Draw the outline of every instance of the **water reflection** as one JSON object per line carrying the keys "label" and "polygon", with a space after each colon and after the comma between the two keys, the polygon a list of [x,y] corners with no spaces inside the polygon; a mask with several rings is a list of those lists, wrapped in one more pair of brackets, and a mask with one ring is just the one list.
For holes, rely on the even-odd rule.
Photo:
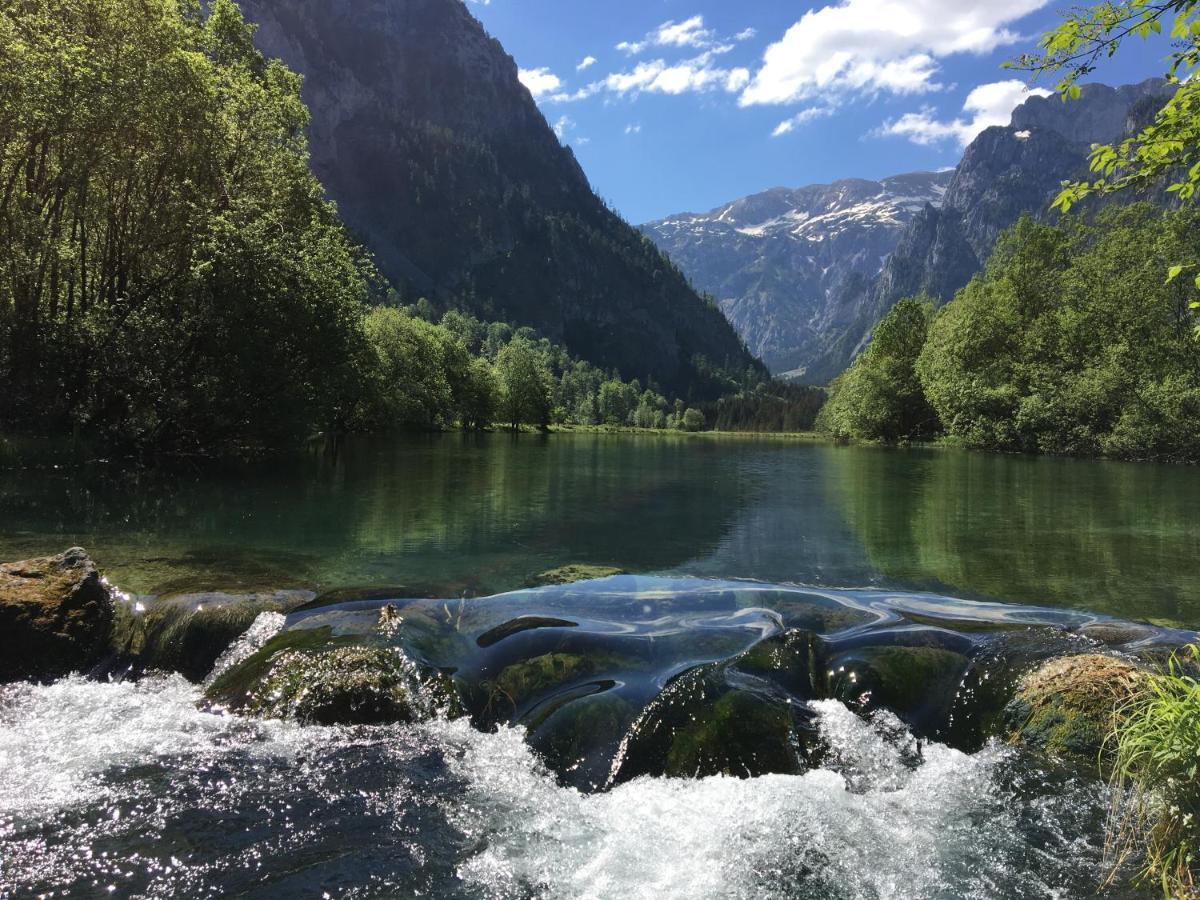
{"label": "water reflection", "polygon": [[883,586],[1076,608],[1188,626],[1200,625],[1200,470],[1181,467],[991,456],[950,451],[840,448],[787,441],[674,436],[493,434],[347,442],[343,447],[260,463],[133,471],[115,465],[50,467],[45,458],[5,458],[0,469],[0,558],[19,558],[82,543],[123,586],[141,592],[207,588],[400,585],[445,596],[490,594],[520,586],[535,572],[566,563],[613,565],[629,570],[841,586]]}

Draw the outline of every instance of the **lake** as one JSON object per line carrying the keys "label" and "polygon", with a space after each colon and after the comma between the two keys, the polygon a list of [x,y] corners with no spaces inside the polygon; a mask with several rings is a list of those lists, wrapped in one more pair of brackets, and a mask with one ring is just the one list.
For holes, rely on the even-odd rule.
{"label": "lake", "polygon": [[[580,651],[608,666],[549,701],[510,689],[487,728],[442,718],[408,726],[318,726],[217,714],[201,706],[202,688],[176,675],[108,682],[72,677],[51,685],[0,685],[0,896],[170,897],[785,898],[1094,897],[1111,870],[1104,851],[1108,788],[1083,769],[994,740],[961,738],[1009,645],[1048,654],[1097,647],[1073,631],[1099,613],[1193,629],[1200,624],[1200,471],[1189,468],[982,455],[943,449],[885,450],[783,438],[601,434],[450,435],[354,441],[271,460],[134,469],[103,461],[80,466],[55,453],[8,454],[0,476],[0,558],[13,559],[84,545],[115,584],[144,596],[202,589],[391,587],[383,596],[485,599],[406,602],[402,635],[412,653],[469,679],[499,678],[516,659],[561,661]],[[831,621],[817,673],[852,693],[796,694],[795,714],[824,754],[818,763],[756,776],[665,777],[638,761],[654,759],[658,727],[639,708],[691,726],[691,699],[657,699],[700,672],[706,690],[746,691],[762,679],[736,662],[746,648],[781,640],[815,611]],[[927,657],[931,636],[967,661],[971,675],[891,681],[901,702],[870,711],[871,674],[907,642]],[[612,566],[643,575],[507,595],[541,571],[572,562]],[[296,612],[288,623],[378,629],[379,599]],[[627,709],[574,728],[570,709]],[[284,616],[264,613],[252,630],[261,641],[284,625]],[[1104,896],[1155,897],[1129,885],[1127,867]],[[731,747],[752,723],[743,715],[730,728]],[[922,726],[934,706],[941,727]]]}
{"label": "lake", "polygon": [[14,559],[84,545],[111,579],[129,592],[156,593],[202,588],[397,586],[431,596],[478,596],[519,587],[538,572],[571,562],[615,566],[632,572],[734,578],[831,586],[873,586],[941,592],[961,597],[1080,608],[1169,625],[1200,626],[1200,470],[1186,467],[976,454],[952,450],[843,447],[779,438],[613,434],[450,434],[397,440],[363,440],[270,461],[135,471],[111,463],[85,466],[25,458],[26,466],[0,469],[0,559]]}

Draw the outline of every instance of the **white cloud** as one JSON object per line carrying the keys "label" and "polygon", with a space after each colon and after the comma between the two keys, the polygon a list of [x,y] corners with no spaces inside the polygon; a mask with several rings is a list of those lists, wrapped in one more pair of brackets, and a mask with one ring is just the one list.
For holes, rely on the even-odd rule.
{"label": "white cloud", "polygon": [[576,67],[576,71],[583,71],[595,64],[598,60],[594,57],[588,54]]}
{"label": "white cloud", "polygon": [[641,132],[643,126],[639,123],[632,123],[625,126],[624,133],[627,135],[637,134]]}
{"label": "white cloud", "polygon": [[652,92],[676,95],[692,91],[701,92],[719,89],[732,93],[742,90],[750,79],[750,72],[744,68],[728,69],[714,66],[712,62],[714,53],[710,51],[692,59],[670,64],[661,59],[639,63],[633,70],[611,74],[598,84],[606,90],[623,95],[631,93]]}
{"label": "white cloud", "polygon": [[1020,36],[1005,26],[1048,4],[1047,0],[906,0],[845,0],[807,12],[764,52],[763,63],[739,99],[742,105],[791,103],[834,93],[885,91],[900,94],[925,92],[941,88],[935,80],[939,58],[958,53],[984,53],[1018,40]]}
{"label": "white cloud", "polygon": [[659,26],[639,41],[623,41],[617,44],[615,48],[631,55],[636,55],[651,47],[688,47],[703,49],[712,46],[715,32],[704,28],[703,15],[697,15],[681,22],[668,21]]}
{"label": "white cloud", "polygon": [[569,116],[563,115],[553,124],[552,128],[555,134],[561,141],[569,131],[575,127],[575,122]]}
{"label": "white cloud", "polygon": [[519,80],[530,92],[535,99],[559,90],[562,86],[562,80],[545,67],[534,69],[519,69],[518,74]]}
{"label": "white cloud", "polygon": [[576,138],[574,142],[576,146],[584,146],[590,143],[590,137],[580,137]]}
{"label": "white cloud", "polygon": [[800,126],[816,119],[831,116],[834,112],[834,108],[830,106],[813,106],[804,109],[779,123],[772,133],[771,137],[778,137],[790,133]]}
{"label": "white cloud", "polygon": [[881,126],[875,134],[885,136],[902,136],[919,145],[930,145],[954,139],[963,148],[985,128],[995,125],[1007,125],[1014,108],[1031,95],[1047,96],[1052,92],[1039,88],[1030,90],[1024,82],[1015,79],[979,85],[969,93],[963,105],[964,116],[948,121],[938,120],[931,108],[906,114]]}
{"label": "white cloud", "polygon": [[748,27],[734,35],[733,39],[738,42],[742,42],[751,39],[757,35],[757,30],[753,27]]}

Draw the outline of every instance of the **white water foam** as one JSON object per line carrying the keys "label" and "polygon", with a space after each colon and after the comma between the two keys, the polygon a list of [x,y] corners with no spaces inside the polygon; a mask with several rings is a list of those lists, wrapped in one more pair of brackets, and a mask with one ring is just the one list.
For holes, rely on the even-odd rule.
{"label": "white water foam", "polygon": [[[0,691],[0,816],[36,819],[55,810],[107,802],[102,774],[111,767],[158,759],[193,771],[234,751],[296,760],[296,787],[283,780],[269,788],[286,809],[289,791],[319,783],[330,746],[384,748],[379,763],[403,773],[413,743],[437,747],[459,789],[424,799],[402,784],[371,788],[363,806],[399,821],[414,802],[433,802],[462,837],[455,882],[444,890],[493,897],[599,898],[816,897],[876,898],[1089,896],[1101,873],[1096,818],[1104,810],[1104,792],[1094,783],[1076,783],[1048,792],[1035,771],[1024,788],[1012,785],[1015,751],[995,744],[970,755],[934,743],[919,747],[892,716],[867,722],[833,700],[814,703],[821,729],[833,752],[831,766],[799,776],[686,779],[643,778],[590,796],[559,785],[514,728],[481,734],[464,721],[439,721],[415,728],[342,729],[304,728],[283,722],[252,722],[198,710],[198,688],[174,676],[113,685],[71,678],[51,686],[14,685]],[[39,863],[37,843],[24,845],[20,872],[69,871],[77,864],[69,854],[91,838],[79,831]],[[294,858],[255,849],[257,865],[270,865],[275,855],[282,872],[304,858],[303,829],[291,823]],[[199,869],[152,896],[198,896],[205,870]],[[367,787],[352,780],[323,782],[322,790],[361,795]],[[347,896],[376,896],[366,882],[341,884]],[[145,809],[157,808],[160,788],[145,784]],[[435,838],[419,831],[411,836],[416,853]],[[370,846],[350,843],[345,852],[370,855]]]}
{"label": "white water foam", "polygon": [[[835,701],[813,703],[840,770],[819,769],[800,776],[715,777],[698,780],[642,778],[603,794],[586,795],[555,785],[515,730],[482,737],[451,724],[463,752],[457,764],[471,785],[468,804],[455,811],[457,826],[487,846],[460,867],[460,875],[490,896],[665,898],[781,896],[895,898],[1031,896],[1079,896],[1050,881],[1095,884],[1099,846],[1064,834],[1056,798],[1017,799],[1002,792],[996,776],[1013,752],[995,744],[972,756],[934,743],[923,748],[923,761],[916,765],[903,760],[917,744],[897,747],[894,732],[899,720],[869,724]],[[1018,831],[1031,818],[1042,827],[1049,846],[1026,846]],[[1101,791],[1083,787],[1067,802],[1099,808]],[[1029,867],[1039,852],[1049,858]],[[1081,872],[1069,859],[1086,860]],[[1050,882],[1035,870],[1049,871]]]}
{"label": "white water foam", "polygon": [[149,677],[137,682],[105,683],[74,676],[47,686],[15,684],[0,688],[0,814],[13,815],[65,807],[98,798],[101,791],[96,778],[112,766],[128,765],[168,756],[201,756],[220,751],[235,742],[270,753],[294,753],[310,738],[301,727],[280,721],[254,722],[199,710],[200,692],[179,675]]}

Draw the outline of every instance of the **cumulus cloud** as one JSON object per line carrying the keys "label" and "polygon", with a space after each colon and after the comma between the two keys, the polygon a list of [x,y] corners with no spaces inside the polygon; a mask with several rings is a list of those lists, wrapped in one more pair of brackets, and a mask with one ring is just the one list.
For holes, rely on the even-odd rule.
{"label": "cumulus cloud", "polygon": [[576,71],[583,71],[595,64],[597,60],[594,56],[588,55],[576,66]]}
{"label": "cumulus cloud", "polygon": [[661,59],[639,63],[633,70],[611,74],[598,84],[604,89],[621,95],[654,92],[676,95],[694,91],[699,92],[718,90],[735,93],[743,89],[750,79],[750,72],[744,68],[723,68],[713,65],[714,52],[710,51],[692,59],[670,64]]}
{"label": "cumulus cloud", "polygon": [[632,123],[625,126],[624,133],[627,135],[637,134],[641,132],[643,126],[639,123]]}
{"label": "cumulus cloud", "polygon": [[702,49],[712,46],[714,42],[714,32],[704,27],[703,15],[697,15],[681,22],[667,21],[652,31],[639,41],[623,41],[617,44],[615,48],[631,55],[639,54],[651,47],[688,47]]}
{"label": "cumulus cloud", "polygon": [[753,27],[748,27],[734,35],[733,39],[738,42],[742,42],[751,39],[757,35],[757,30]]}
{"label": "cumulus cloud", "polygon": [[559,90],[562,86],[562,80],[546,67],[534,69],[518,69],[519,80],[530,92],[536,100],[546,95]]}
{"label": "cumulus cloud", "polygon": [[835,108],[828,106],[813,106],[804,109],[779,123],[772,133],[772,137],[779,137],[792,132],[800,126],[816,119],[831,116]]}
{"label": "cumulus cloud", "polygon": [[964,147],[985,128],[995,125],[1007,125],[1014,108],[1031,95],[1048,96],[1051,92],[1042,88],[1029,89],[1024,82],[1014,79],[980,85],[969,93],[963,105],[963,116],[947,121],[938,119],[934,111],[929,108],[907,114],[885,123],[875,133],[882,136],[902,136],[919,145],[931,145],[952,140]]}
{"label": "cumulus cloud", "polygon": [[936,79],[939,58],[958,53],[984,53],[1019,40],[1019,35],[1006,26],[1047,5],[1049,0],[917,0],[843,0],[836,4],[808,11],[765,51],[762,64],[740,97],[742,105],[793,103],[828,94],[883,91],[900,94],[925,92],[941,88]]}

